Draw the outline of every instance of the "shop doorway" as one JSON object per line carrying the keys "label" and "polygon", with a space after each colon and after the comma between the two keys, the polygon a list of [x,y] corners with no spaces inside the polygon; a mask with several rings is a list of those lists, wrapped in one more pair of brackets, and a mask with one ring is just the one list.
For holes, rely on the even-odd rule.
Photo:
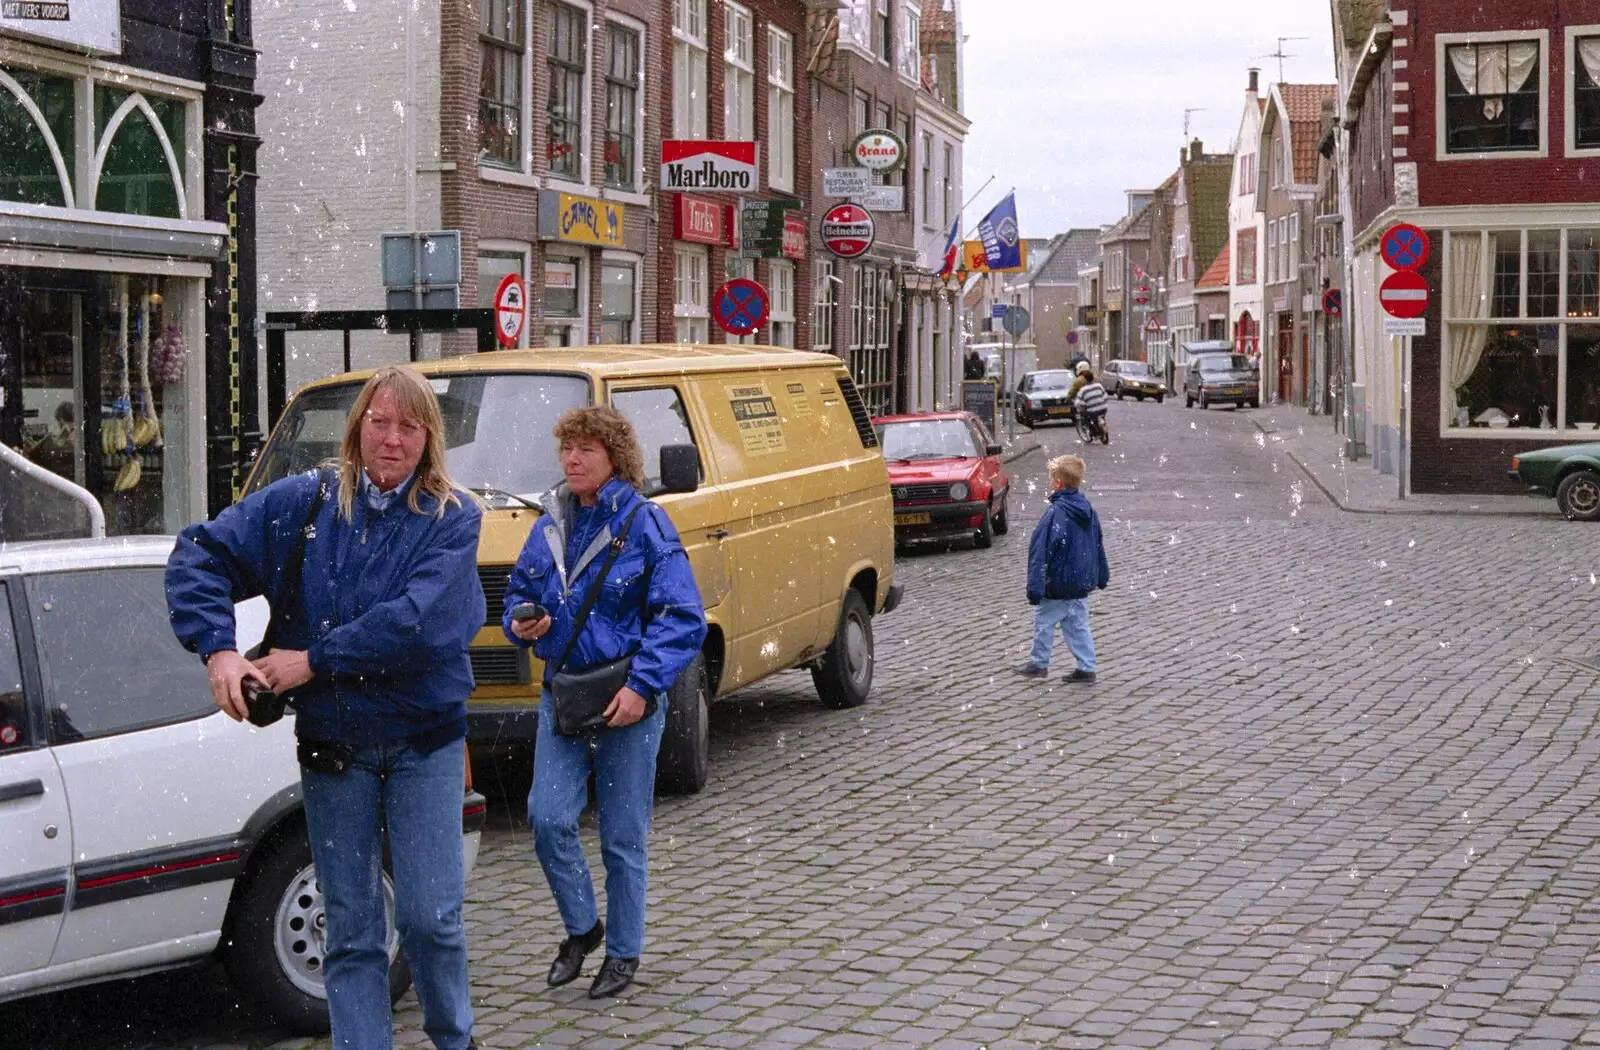
{"label": "shop doorway", "polygon": [[1292,314],[1279,314],[1277,321],[1277,400],[1281,403],[1291,403],[1293,399],[1293,387],[1296,370],[1295,361],[1295,341],[1294,320]]}

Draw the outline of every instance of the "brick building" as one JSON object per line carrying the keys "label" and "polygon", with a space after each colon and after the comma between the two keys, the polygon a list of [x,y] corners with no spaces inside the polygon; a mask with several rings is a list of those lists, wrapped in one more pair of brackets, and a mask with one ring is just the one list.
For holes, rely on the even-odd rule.
{"label": "brick building", "polygon": [[1078,331],[1081,284],[1080,275],[1085,268],[1097,264],[1100,253],[1100,229],[1075,229],[1052,238],[1026,276],[1026,301],[1033,318],[1032,340],[1036,348],[1038,368],[1063,368],[1073,355],[1086,350],[1083,335]]}
{"label": "brick building", "polygon": [[[1198,138],[1180,152],[1180,164],[1172,211],[1172,245],[1166,270],[1166,316],[1167,334],[1174,370],[1187,365],[1182,347],[1187,343],[1210,338],[1212,327],[1209,306],[1200,302],[1198,283],[1221,255],[1227,254],[1229,231],[1228,221],[1230,190],[1234,157],[1230,154],[1207,154]],[[1221,310],[1226,321],[1226,302]]]}
{"label": "brick building", "polygon": [[[1379,469],[1410,475],[1400,482],[1419,492],[1489,492],[1506,490],[1505,465],[1516,451],[1593,434],[1600,413],[1600,210],[1592,188],[1600,178],[1600,0],[1513,0],[1493,5],[1461,5],[1442,0],[1397,0],[1381,5],[1338,0],[1334,6],[1350,209],[1345,221],[1350,286],[1345,298],[1355,345],[1356,381],[1367,411],[1359,418]],[[1434,249],[1421,271],[1433,292],[1425,319],[1428,332],[1410,342],[1384,336],[1375,294],[1389,271],[1377,255],[1382,233],[1397,221],[1412,221],[1430,233]]]}
{"label": "brick building", "polygon": [[[1101,255],[1100,301],[1097,305],[1101,315],[1097,342],[1102,351],[1098,365],[1113,359],[1144,359],[1142,327],[1150,307],[1149,299],[1154,291],[1154,278],[1148,277],[1151,261],[1151,249],[1155,215],[1152,207],[1159,193],[1153,190],[1128,190],[1128,214],[1102,233],[1099,240]],[[1146,297],[1147,303],[1135,302],[1140,297]]]}

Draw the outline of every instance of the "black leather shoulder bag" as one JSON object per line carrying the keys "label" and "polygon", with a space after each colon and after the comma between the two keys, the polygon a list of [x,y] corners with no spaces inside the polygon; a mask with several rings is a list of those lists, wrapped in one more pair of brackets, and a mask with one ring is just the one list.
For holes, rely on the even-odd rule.
{"label": "black leather shoulder bag", "polygon": [[[626,685],[637,648],[625,656],[585,670],[569,672],[564,669],[599,597],[607,577],[624,546],[634,519],[646,503],[640,502],[627,516],[618,535],[612,540],[599,572],[590,586],[574,620],[567,644],[555,666],[550,682],[555,726],[558,735],[572,737],[596,734],[609,728],[604,712],[619,691]],[[646,708],[641,719],[655,713],[657,697],[645,696]]]}

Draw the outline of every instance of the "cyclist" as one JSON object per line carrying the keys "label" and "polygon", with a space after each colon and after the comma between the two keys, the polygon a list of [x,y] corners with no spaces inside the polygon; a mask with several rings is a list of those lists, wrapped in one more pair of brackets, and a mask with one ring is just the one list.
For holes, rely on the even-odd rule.
{"label": "cyclist", "polygon": [[1109,401],[1108,395],[1091,370],[1085,366],[1079,376],[1082,386],[1075,386],[1074,408],[1079,418],[1088,421],[1091,435],[1097,433],[1104,438]]}

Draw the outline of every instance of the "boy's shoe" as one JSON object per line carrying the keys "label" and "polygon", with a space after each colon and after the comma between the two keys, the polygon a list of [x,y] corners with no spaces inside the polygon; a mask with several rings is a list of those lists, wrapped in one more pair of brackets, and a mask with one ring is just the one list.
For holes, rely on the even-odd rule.
{"label": "boy's shoe", "polygon": [[1040,678],[1048,676],[1048,669],[1037,665],[1030,661],[1013,668],[1013,672],[1020,676],[1032,678]]}
{"label": "boy's shoe", "polygon": [[1063,681],[1071,683],[1093,684],[1096,680],[1096,673],[1092,671],[1088,671],[1081,669],[1076,669],[1069,675],[1064,677]]}

